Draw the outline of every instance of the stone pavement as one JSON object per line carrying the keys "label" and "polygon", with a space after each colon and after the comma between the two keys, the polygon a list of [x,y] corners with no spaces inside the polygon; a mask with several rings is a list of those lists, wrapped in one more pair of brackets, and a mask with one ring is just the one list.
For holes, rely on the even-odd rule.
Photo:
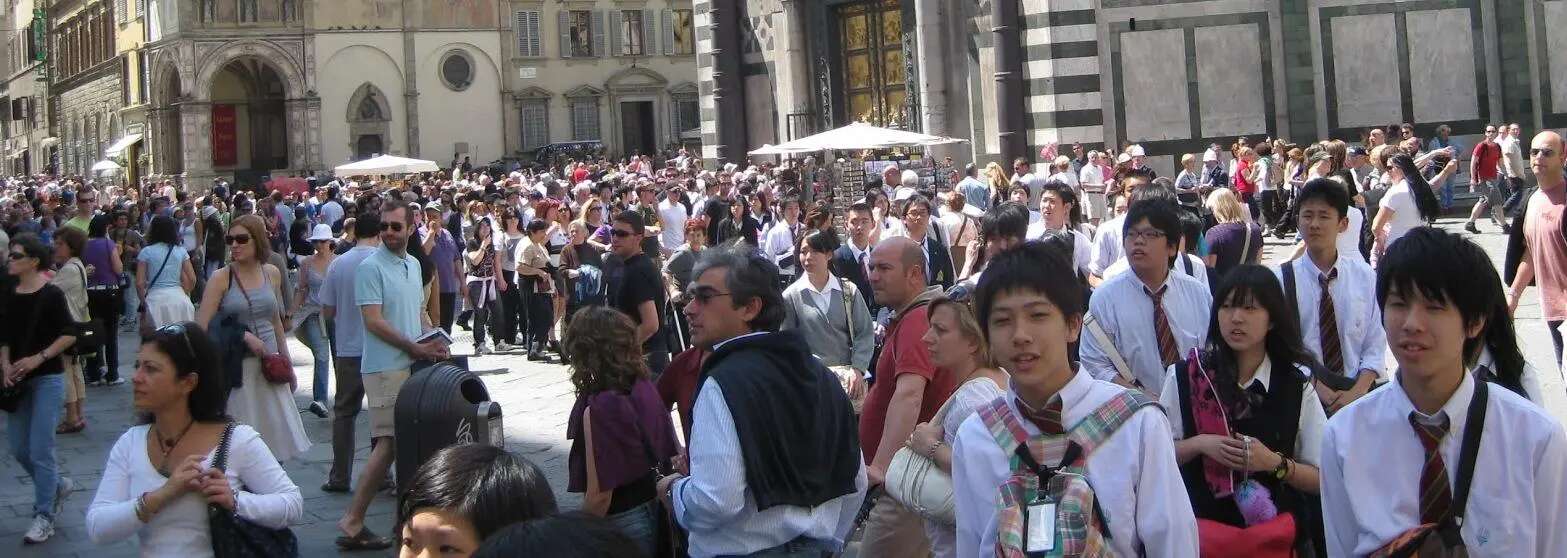
{"label": "stone pavement", "polygon": [[[134,539],[103,546],[94,545],[85,537],[85,510],[92,500],[108,449],[131,423],[130,385],[89,389],[86,407],[91,426],[83,433],[60,436],[58,453],[62,470],[83,487],[67,501],[54,538],[45,544],[28,547],[19,542],[30,521],[32,493],[30,481],[8,454],[0,458],[0,550],[0,555],[23,557],[68,557],[117,558],[137,555]],[[521,354],[484,356],[471,360],[471,368],[482,376],[493,399],[503,405],[506,447],[538,464],[545,471],[563,510],[576,509],[581,497],[566,493],[566,458],[570,446],[564,435],[567,416],[573,401],[573,391],[564,366],[529,362]],[[306,413],[301,416],[314,445],[306,455],[284,464],[305,498],[305,517],[295,528],[303,556],[335,555],[336,522],[351,497],[320,492],[330,465],[330,421]],[[1526,358],[1539,372],[1547,406],[1560,420],[1567,420],[1567,397],[1549,337],[1539,316],[1538,298],[1532,288],[1520,305],[1517,324]],[[311,368],[308,349],[291,339],[291,351],[302,386],[295,398],[302,408],[309,403]],[[374,500],[367,523],[378,532],[387,535],[394,503],[392,497],[383,493]],[[1507,239],[1488,226],[1488,233],[1477,238],[1500,266]],[[360,413],[357,455],[361,465],[369,450],[367,415]],[[130,377],[135,344],[127,337],[123,342],[122,377]],[[1267,262],[1277,262],[1288,249],[1282,242],[1269,240]],[[458,329],[456,353],[470,352],[471,335]],[[1440,225],[1450,230],[1460,230],[1462,220],[1444,219]],[[396,555],[391,553],[357,553],[362,556]],[[8,418],[0,412],[0,424]]]}

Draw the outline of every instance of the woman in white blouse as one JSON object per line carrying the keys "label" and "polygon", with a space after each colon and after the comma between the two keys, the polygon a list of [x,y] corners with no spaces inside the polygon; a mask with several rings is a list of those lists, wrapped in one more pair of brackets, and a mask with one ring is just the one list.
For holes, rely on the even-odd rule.
{"label": "woman in white blouse", "polygon": [[1426,179],[1419,172],[1413,158],[1406,154],[1385,150],[1387,156],[1385,176],[1393,185],[1381,199],[1380,208],[1373,221],[1372,227],[1375,243],[1372,253],[1373,268],[1388,247],[1411,230],[1434,221],[1441,213],[1439,202]]}
{"label": "woman in white blouse", "polygon": [[140,347],[134,379],[133,405],[148,423],[133,427],[121,436],[111,449],[98,490],[85,518],[88,535],[95,544],[107,544],[136,534],[142,556],[175,556],[186,558],[213,556],[208,524],[208,506],[234,511],[241,518],[267,528],[283,528],[299,520],[303,511],[301,494],[255,431],[247,425],[235,425],[229,445],[226,471],[212,469],[212,461],[229,420],[225,414],[229,388],[212,343],[196,323],[182,322],[162,327]]}
{"label": "woman in white blouse", "polygon": [[[951,373],[958,381],[958,387],[931,423],[918,424],[907,444],[910,449],[933,460],[940,469],[950,474],[952,457],[951,448],[960,426],[981,407],[1003,396],[1008,374],[994,366],[982,330],[966,304],[940,297],[929,304],[929,327],[922,339],[930,353],[932,364]],[[948,558],[957,556],[955,525],[939,523],[928,519],[923,522],[933,553],[938,558]]]}

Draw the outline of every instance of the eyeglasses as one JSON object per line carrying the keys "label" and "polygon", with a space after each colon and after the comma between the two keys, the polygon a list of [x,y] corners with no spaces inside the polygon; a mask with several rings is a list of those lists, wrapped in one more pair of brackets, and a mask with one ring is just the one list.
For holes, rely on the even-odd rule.
{"label": "eyeglasses", "polygon": [[77,199],[78,203],[91,203],[96,201],[96,197],[82,197]]}
{"label": "eyeglasses", "polygon": [[1555,150],[1547,148],[1531,148],[1528,153],[1532,156],[1552,157],[1556,154]]}
{"label": "eyeglasses", "polygon": [[17,261],[29,257],[23,252],[10,252],[9,257],[11,261]]}
{"label": "eyeglasses", "polygon": [[171,335],[177,336],[182,340],[189,355],[195,357],[193,347],[187,334],[187,329],[184,322],[179,322],[162,326],[155,330],[155,334],[165,333]]}
{"label": "eyeglasses", "polygon": [[384,232],[390,230],[394,232],[402,232],[404,228],[404,224],[399,222],[382,222],[380,225],[380,230]]}
{"label": "eyeglasses", "polygon": [[1141,239],[1147,241],[1153,241],[1165,238],[1166,234],[1162,231],[1155,229],[1135,229],[1126,231],[1125,236],[1128,241]]}
{"label": "eyeglasses", "polygon": [[616,238],[624,238],[629,237],[635,235],[635,233],[631,231],[620,229],[612,229],[610,234]]}
{"label": "eyeglasses", "polygon": [[705,305],[709,303],[712,299],[723,296],[731,296],[732,293],[725,292],[721,292],[712,287],[693,285],[684,290],[685,298],[693,302],[697,302]]}
{"label": "eyeglasses", "polygon": [[251,238],[248,234],[242,234],[238,235],[225,235],[224,239],[226,244],[231,245],[235,244],[242,245],[248,244]]}

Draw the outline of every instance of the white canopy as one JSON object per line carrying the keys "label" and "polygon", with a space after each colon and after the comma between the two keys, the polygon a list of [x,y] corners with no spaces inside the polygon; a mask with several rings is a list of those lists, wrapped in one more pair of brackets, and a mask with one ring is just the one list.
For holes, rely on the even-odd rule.
{"label": "white canopy", "polygon": [[111,172],[120,170],[123,167],[111,160],[106,160],[97,161],[91,168],[91,171],[96,173],[101,172]]}
{"label": "white canopy", "polygon": [[334,169],[335,173],[340,176],[379,176],[425,172],[435,172],[439,170],[437,164],[432,161],[407,158],[388,155],[383,155],[378,157],[339,166]]}
{"label": "white canopy", "polygon": [[955,143],[967,141],[960,139],[878,127],[862,122],[855,122],[847,126],[772,146],[766,146],[750,153],[756,155],[801,153],[828,150],[847,150],[880,149],[900,147],[917,147]]}

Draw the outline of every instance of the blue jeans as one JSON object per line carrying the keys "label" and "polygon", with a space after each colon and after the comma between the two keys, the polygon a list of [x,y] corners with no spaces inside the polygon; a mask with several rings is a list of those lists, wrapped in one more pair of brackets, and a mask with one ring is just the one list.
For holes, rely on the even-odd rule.
{"label": "blue jeans", "polygon": [[328,396],[328,382],[330,378],[329,362],[331,356],[325,335],[323,330],[321,317],[319,313],[306,318],[295,330],[296,339],[310,348],[313,355],[314,366],[313,373],[313,388],[312,397],[314,401],[330,407],[330,400]]}
{"label": "blue jeans", "polygon": [[56,436],[55,429],[60,420],[65,396],[65,386],[62,374],[49,374],[32,377],[28,382],[28,392],[15,412],[10,414],[7,426],[10,449],[13,456],[32,479],[35,492],[34,515],[41,515],[53,519],[55,498],[59,477],[55,452]]}
{"label": "blue jeans", "polygon": [[1454,196],[1453,180],[1450,176],[1441,186],[1439,200],[1441,208],[1445,211],[1452,207]]}
{"label": "blue jeans", "polygon": [[658,534],[654,506],[659,505],[657,501],[650,501],[643,504],[607,517],[608,522],[616,527],[635,542],[640,549],[643,556],[654,556],[656,543]]}

